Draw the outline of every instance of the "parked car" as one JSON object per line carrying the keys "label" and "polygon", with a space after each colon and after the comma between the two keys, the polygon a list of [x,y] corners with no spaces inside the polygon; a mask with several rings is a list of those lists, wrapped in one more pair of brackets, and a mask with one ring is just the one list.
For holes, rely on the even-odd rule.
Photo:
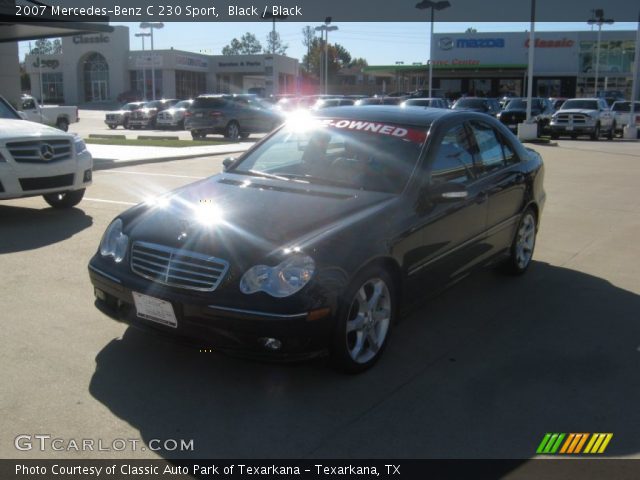
{"label": "parked car", "polygon": [[322,99],[317,100],[315,104],[311,108],[314,110],[318,110],[324,108],[344,106],[353,106],[356,100],[347,98],[328,98]]}
{"label": "parked car", "polygon": [[125,129],[129,128],[129,120],[132,112],[137,110],[141,108],[145,105],[145,102],[133,102],[124,104],[119,110],[108,112],[105,116],[105,124],[107,124],[110,129],[115,129],[119,126],[121,126]]}
{"label": "parked car", "polygon": [[550,123],[551,137],[555,139],[562,135],[567,135],[572,138],[576,138],[580,135],[589,135],[592,140],[598,140],[603,133],[606,133],[608,139],[612,141],[616,127],[614,115],[603,98],[576,98],[567,100],[557,112],[553,115]]}
{"label": "parked car", "polygon": [[383,105],[399,105],[406,100],[406,97],[392,97],[379,96],[361,99],[360,99],[355,102],[355,106],[360,106]]}
{"label": "parked car", "polygon": [[[611,109],[615,117],[615,133],[622,135],[624,127],[629,124],[629,116],[631,108],[631,101],[615,101],[612,106]],[[640,129],[640,102],[636,101],[634,104],[634,114],[636,127]]]}
{"label": "parked car", "polygon": [[129,128],[135,129],[146,128],[152,129],[156,127],[157,118],[157,114],[175,105],[180,100],[174,99],[162,99],[145,103],[143,107],[132,112],[129,118]]}
{"label": "parked car", "polygon": [[158,113],[156,123],[157,127],[162,128],[176,128],[180,130],[184,130],[185,118],[186,113],[193,103],[193,100],[182,100],[171,107]]}
{"label": "parked car", "polygon": [[[516,133],[518,124],[522,123],[526,120],[527,98],[512,98],[503,110],[497,114],[497,118],[513,132]],[[537,133],[538,137],[548,131],[549,126],[554,110],[548,99],[545,98],[533,97],[531,107],[531,117],[537,126]]]}
{"label": "parked car", "polygon": [[403,107],[407,107],[411,106],[422,107],[439,108],[448,109],[448,105],[445,99],[438,98],[411,98],[404,101],[400,104]]}
{"label": "parked car", "polygon": [[45,201],[54,208],[69,208],[75,206],[82,200],[85,190],[92,182],[92,158],[83,140],[76,136],[39,123],[23,120],[16,110],[0,96],[0,199],[10,199],[42,195]]}
{"label": "parked car", "polygon": [[323,109],[305,119],[298,117],[268,136],[239,158],[225,160],[225,171],[124,211],[109,225],[88,267],[98,306],[119,320],[218,349],[278,359],[296,359],[328,353],[337,365],[350,372],[364,371],[380,358],[400,313],[429,293],[456,282],[477,267],[498,263],[511,273],[522,274],[530,267],[545,199],[542,158],[534,151],[526,148],[500,123],[487,115],[438,109],[404,109],[372,106]]}
{"label": "parked car", "polygon": [[253,95],[203,95],[196,98],[186,114],[185,129],[190,131],[193,139],[202,139],[208,134],[223,134],[227,139],[235,140],[248,137],[252,133],[264,133],[269,132],[281,124],[284,119],[282,112]]}
{"label": "parked car", "polygon": [[497,99],[481,97],[462,97],[455,102],[452,108],[454,110],[470,111],[475,112],[484,113],[495,117],[500,111],[500,105]]}
{"label": "parked car", "polygon": [[55,127],[66,132],[71,123],[75,123],[79,121],[78,107],[74,106],[63,106],[41,105],[36,98],[28,95],[22,95],[20,102],[20,107],[21,117],[27,120]]}

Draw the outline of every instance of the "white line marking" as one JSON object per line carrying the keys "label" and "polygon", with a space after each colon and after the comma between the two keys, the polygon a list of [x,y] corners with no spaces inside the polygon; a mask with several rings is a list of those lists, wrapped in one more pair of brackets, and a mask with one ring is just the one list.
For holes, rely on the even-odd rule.
{"label": "white line marking", "polygon": [[103,199],[99,199],[84,197],[83,201],[84,200],[91,201],[105,203],[116,204],[132,206],[137,205],[137,203],[121,201],[116,201]]}
{"label": "white line marking", "polygon": [[104,170],[100,170],[94,173],[101,173],[124,174],[142,175],[153,176],[159,176],[180,178],[195,179],[202,179],[208,177],[200,176],[192,176],[171,174],[153,173],[142,172],[132,171],[124,171]]}

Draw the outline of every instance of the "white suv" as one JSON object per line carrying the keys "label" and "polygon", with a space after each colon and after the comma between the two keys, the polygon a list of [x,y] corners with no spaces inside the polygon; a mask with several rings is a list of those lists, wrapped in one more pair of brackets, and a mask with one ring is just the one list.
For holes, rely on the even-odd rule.
{"label": "white suv", "polygon": [[81,138],[41,124],[22,120],[18,113],[0,96],[0,200],[42,195],[47,203],[56,208],[69,208],[78,204],[83,197],[86,188],[92,182],[92,158]]}

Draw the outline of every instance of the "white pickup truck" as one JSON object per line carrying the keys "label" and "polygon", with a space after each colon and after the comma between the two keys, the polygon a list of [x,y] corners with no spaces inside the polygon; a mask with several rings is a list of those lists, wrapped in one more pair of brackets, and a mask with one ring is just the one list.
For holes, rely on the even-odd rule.
{"label": "white pickup truck", "polygon": [[40,105],[33,96],[23,95],[20,100],[19,110],[22,117],[27,120],[55,127],[66,132],[70,124],[78,122],[79,118],[78,111],[78,107],[74,106],[60,106]]}
{"label": "white pickup truck", "polygon": [[47,203],[55,208],[69,208],[75,206],[82,200],[86,187],[92,183],[92,158],[81,138],[69,133],[65,133],[51,127],[24,120],[20,116],[4,99],[0,96],[0,200],[42,195]]}

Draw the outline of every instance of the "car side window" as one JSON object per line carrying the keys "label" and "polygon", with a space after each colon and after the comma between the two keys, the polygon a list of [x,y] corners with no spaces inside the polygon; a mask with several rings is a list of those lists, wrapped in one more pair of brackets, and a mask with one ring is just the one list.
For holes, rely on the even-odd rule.
{"label": "car side window", "polygon": [[499,139],[502,145],[504,159],[507,166],[512,165],[520,161],[514,150],[508,141],[501,135],[499,135]]}
{"label": "car side window", "polygon": [[478,161],[476,166],[480,176],[490,174],[508,165],[505,159],[505,155],[503,152],[503,142],[500,141],[494,129],[490,126],[484,123],[478,122],[471,122],[471,127],[476,143],[478,150]]}
{"label": "car side window", "polygon": [[28,100],[24,100],[22,104],[22,109],[25,110],[32,110],[36,108],[35,105],[35,101],[32,99],[26,99]]}
{"label": "car side window", "polygon": [[431,184],[448,182],[463,183],[467,183],[473,180],[473,156],[471,144],[468,131],[461,125],[452,128],[445,134],[439,147],[431,170]]}

